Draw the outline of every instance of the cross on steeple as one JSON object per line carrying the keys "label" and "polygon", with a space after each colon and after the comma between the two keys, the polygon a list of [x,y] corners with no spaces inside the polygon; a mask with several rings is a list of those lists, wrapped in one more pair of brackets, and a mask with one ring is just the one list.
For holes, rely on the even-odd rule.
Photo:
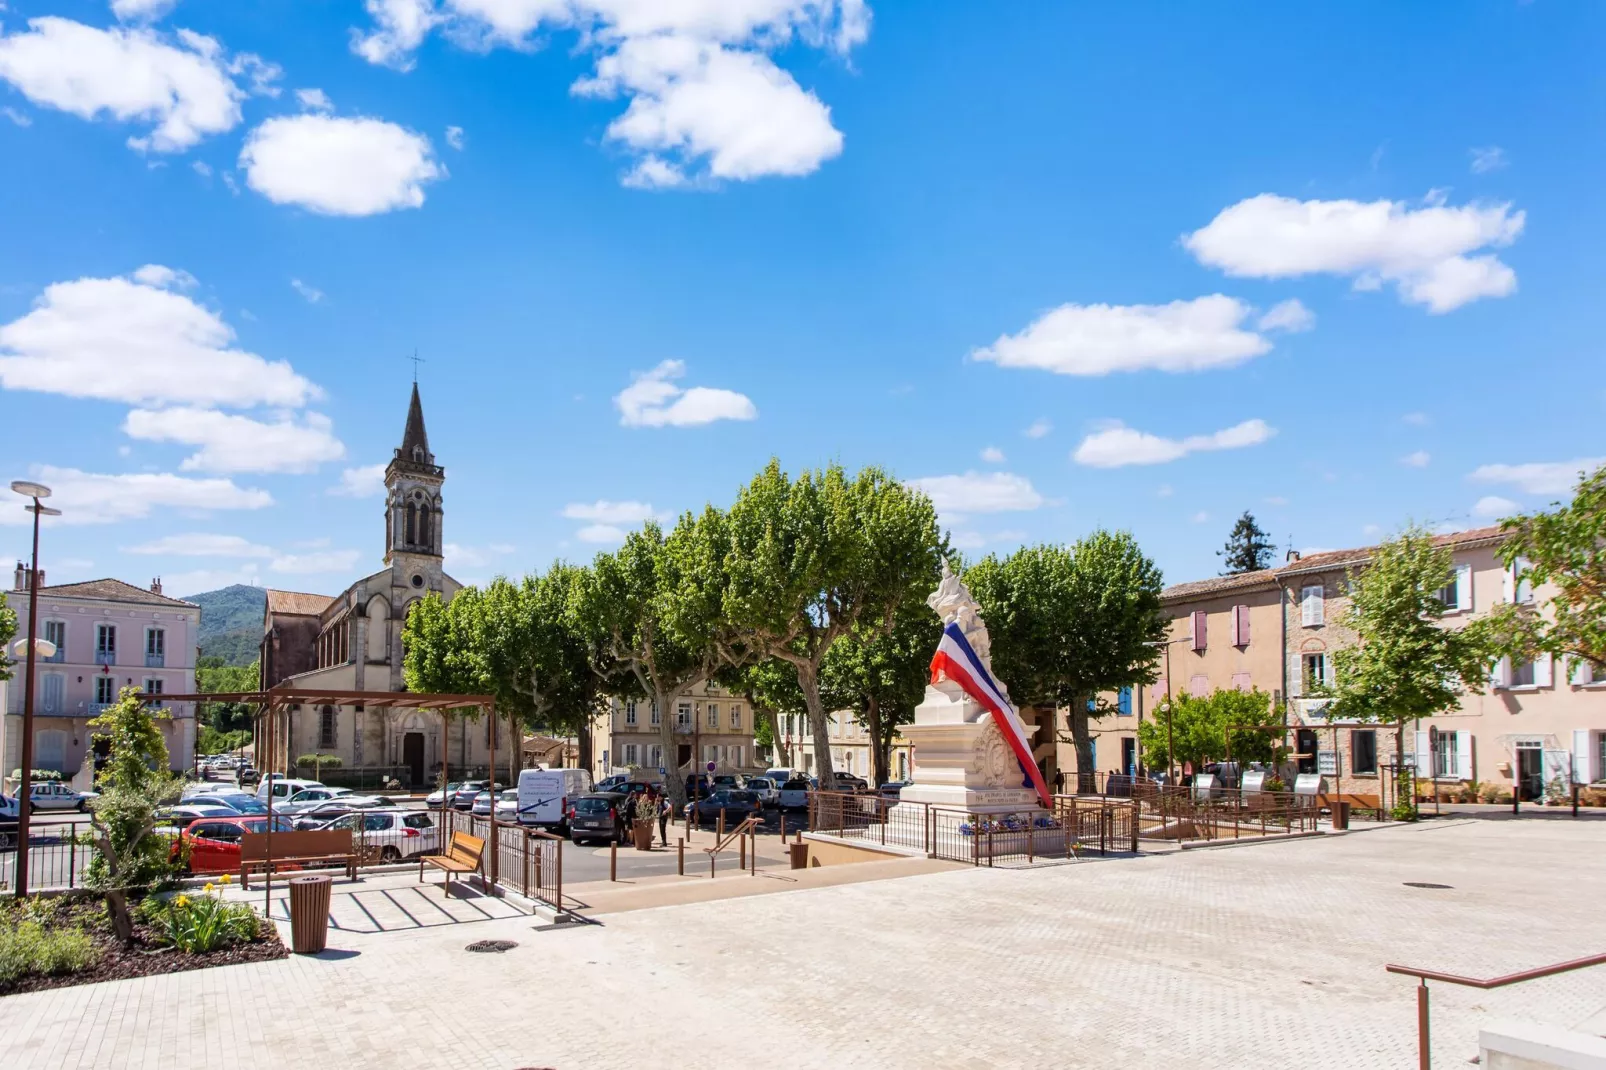
{"label": "cross on steeple", "polygon": [[418,381],[418,365],[428,361],[418,356],[416,347],[414,354],[407,359],[414,363],[413,376],[413,383],[416,385]]}

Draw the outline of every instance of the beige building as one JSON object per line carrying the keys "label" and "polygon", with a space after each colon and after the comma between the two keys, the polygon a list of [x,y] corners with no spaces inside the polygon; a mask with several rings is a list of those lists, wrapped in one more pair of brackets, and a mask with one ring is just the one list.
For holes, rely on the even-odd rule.
{"label": "beige building", "polygon": [[[871,781],[874,773],[874,751],[872,736],[851,711],[841,710],[827,714],[827,728],[832,758],[832,769]],[[817,769],[814,739],[805,715],[793,714],[778,716],[778,734],[773,760],[776,767],[800,770],[813,775]],[[888,775],[891,780],[908,780],[913,767],[914,747],[900,734],[894,734],[889,756]]]}
{"label": "beige building", "polygon": [[656,776],[659,769],[676,769],[682,776],[705,771],[711,761],[717,774],[754,772],[766,768],[755,744],[752,711],[744,700],[709,682],[696,688],[677,702],[671,725],[675,741],[673,753],[666,755],[661,734],[661,712],[650,699],[609,699],[608,711],[598,728],[593,746],[596,766],[592,774],[598,777],[617,772],[634,771]]}
{"label": "beige building", "polygon": [[[443,570],[443,472],[430,449],[418,390],[414,383],[402,440],[386,470],[384,568],[351,584],[336,596],[269,590],[260,653],[261,686],[330,691],[397,691],[404,690],[402,630],[412,604],[432,593],[449,601],[462,586]],[[494,738],[500,768],[515,755],[506,720],[477,720],[406,708],[375,710],[355,704],[293,707],[274,724],[278,771],[287,771],[287,760],[316,751],[340,757],[340,771],[326,773],[325,780],[368,782],[390,777],[415,788],[432,782],[444,759],[450,775],[485,774]]]}

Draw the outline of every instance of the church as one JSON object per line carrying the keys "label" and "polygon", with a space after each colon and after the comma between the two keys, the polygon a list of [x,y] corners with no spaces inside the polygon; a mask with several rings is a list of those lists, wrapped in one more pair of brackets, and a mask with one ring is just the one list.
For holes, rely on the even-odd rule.
{"label": "church", "polygon": [[[259,660],[261,686],[328,691],[404,691],[402,627],[413,604],[432,593],[449,602],[462,585],[443,571],[444,472],[430,449],[419,392],[414,382],[402,440],[385,470],[384,569],[356,581],[336,596],[268,589]],[[411,788],[431,784],[444,756],[453,777],[487,771],[493,732],[499,755],[509,755],[506,722],[472,721],[425,710],[322,705],[290,708],[286,726],[289,758],[314,753],[338,756],[339,769],[323,769],[321,780],[370,786],[392,778]]]}

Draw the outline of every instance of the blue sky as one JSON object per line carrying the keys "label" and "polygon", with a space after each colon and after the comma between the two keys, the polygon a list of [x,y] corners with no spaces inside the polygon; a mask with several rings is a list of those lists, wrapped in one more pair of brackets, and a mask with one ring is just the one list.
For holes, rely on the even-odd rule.
{"label": "blue sky", "polygon": [[[1099,526],[1131,529],[1173,582],[1209,576],[1232,519],[1250,508],[1282,547],[1358,546],[1410,520],[1467,527],[1560,497],[1578,464],[1606,455],[1600,370],[1605,8],[1549,2],[1339,5],[939,3],[778,0],[378,0],[297,5],[9,0],[0,15],[0,456],[9,472],[54,483],[67,516],[45,535],[49,580],[163,575],[178,595],[236,581],[331,593],[378,565],[383,527],[371,474],[400,439],[415,347],[433,449],[446,469],[448,569],[468,582],[590,556],[642,516],[724,502],[773,454],[788,467],[879,464],[930,489],[967,554],[1075,538]],[[26,547],[20,507],[0,526],[0,551]]]}

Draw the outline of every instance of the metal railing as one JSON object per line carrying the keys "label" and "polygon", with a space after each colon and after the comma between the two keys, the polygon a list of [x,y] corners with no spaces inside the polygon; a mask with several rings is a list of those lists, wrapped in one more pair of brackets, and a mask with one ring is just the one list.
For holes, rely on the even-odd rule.
{"label": "metal railing", "polygon": [[[44,826],[40,831],[31,832],[28,845],[28,884],[30,892],[46,890],[70,890],[83,887],[85,872],[95,849],[75,833],[73,825]],[[0,892],[14,890],[17,858],[19,847],[14,833],[8,833],[0,850]]]}
{"label": "metal railing", "polygon": [[116,650],[96,650],[94,657],[95,664],[105,666],[112,666],[116,664]]}
{"label": "metal railing", "polygon": [[165,667],[165,653],[145,653],[145,667],[150,668],[161,668]]}
{"label": "metal railing", "polygon": [[563,892],[563,838],[545,831],[497,821],[493,842],[490,819],[449,809],[428,811],[436,817],[444,848],[455,830],[485,839],[490,847],[482,862],[482,876],[485,880],[518,892],[527,899],[544,903],[560,914],[565,911]]}
{"label": "metal railing", "polygon": [[1418,1064],[1419,1070],[1431,1070],[1429,980],[1487,990],[1555,975],[1593,966],[1606,964],[1606,954],[1599,954],[1487,979],[1481,979],[1388,963],[1385,968],[1388,972],[1416,977],[1419,981],[1417,988]]}

